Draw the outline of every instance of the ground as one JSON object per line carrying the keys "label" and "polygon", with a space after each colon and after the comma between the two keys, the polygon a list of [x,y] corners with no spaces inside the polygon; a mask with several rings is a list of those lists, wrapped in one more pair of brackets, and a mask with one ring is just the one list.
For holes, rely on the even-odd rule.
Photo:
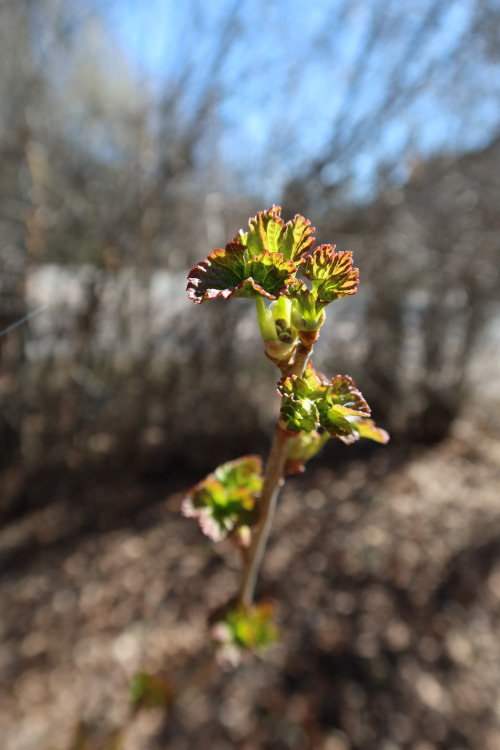
{"label": "ground", "polygon": [[[277,600],[281,642],[260,657],[229,672],[214,667],[206,653],[206,612],[232,593],[237,581],[238,555],[226,542],[214,546],[203,538],[194,521],[181,517],[179,486],[99,486],[88,496],[75,496],[72,506],[61,500],[7,525],[0,532],[0,604],[0,731],[2,750],[192,750],[308,750],[439,750],[499,750],[500,739],[500,439],[458,422],[452,436],[438,446],[414,449],[396,459],[394,450],[380,448],[368,461],[354,460],[341,469],[313,465],[306,474],[289,480],[283,492],[259,585],[260,594]],[[129,682],[138,670],[162,675],[174,700],[168,709],[131,710]],[[96,507],[110,510],[97,525],[88,522]]]}

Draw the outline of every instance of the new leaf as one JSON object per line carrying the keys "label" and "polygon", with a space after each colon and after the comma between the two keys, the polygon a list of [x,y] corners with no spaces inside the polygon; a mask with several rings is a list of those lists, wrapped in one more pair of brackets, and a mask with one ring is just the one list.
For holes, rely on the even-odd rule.
{"label": "new leaf", "polygon": [[278,638],[278,631],[274,621],[275,613],[273,604],[267,600],[249,607],[238,605],[230,604],[222,608],[221,612],[210,617],[212,623],[211,632],[212,638],[217,648],[217,662],[236,666],[246,659],[253,653],[257,652],[275,642]]}
{"label": "new leaf", "polygon": [[262,462],[258,456],[245,456],[245,457],[223,464],[188,492],[182,503],[182,511],[185,516],[197,518],[203,532],[214,541],[220,541],[240,527],[253,525],[257,517],[256,500],[262,488]]}
{"label": "new leaf", "polygon": [[293,275],[296,271],[296,266],[290,260],[286,260],[278,253],[265,250],[254,256],[247,258],[246,247],[238,242],[231,242],[223,249],[216,249],[207,258],[192,269],[188,277],[187,291],[190,299],[199,304],[209,299],[234,297],[255,298],[261,296],[275,300],[293,280]]}
{"label": "new leaf", "polygon": [[290,433],[309,432],[321,428],[332,437],[337,437],[346,442],[352,442],[358,439],[359,433],[352,424],[352,417],[362,418],[370,415],[369,407],[352,380],[347,376],[337,376],[329,381],[322,375],[316,372],[310,361],[302,378],[294,375],[282,379],[278,384],[278,390],[283,400],[280,415],[281,426]]}
{"label": "new leaf", "polygon": [[313,282],[318,302],[327,304],[339,298],[356,293],[359,279],[359,270],[353,267],[352,253],[349,251],[335,252],[335,246],[329,245],[322,245],[314,250],[306,260],[301,273]]}
{"label": "new leaf", "polygon": [[240,231],[233,240],[247,246],[249,255],[256,255],[264,250],[281,253],[285,259],[291,260],[295,263],[300,263],[302,258],[314,244],[314,227],[311,226],[311,222],[298,214],[291,220],[285,224],[281,217],[281,207],[274,205],[269,210],[258,212],[256,216],[249,220],[249,232]]}

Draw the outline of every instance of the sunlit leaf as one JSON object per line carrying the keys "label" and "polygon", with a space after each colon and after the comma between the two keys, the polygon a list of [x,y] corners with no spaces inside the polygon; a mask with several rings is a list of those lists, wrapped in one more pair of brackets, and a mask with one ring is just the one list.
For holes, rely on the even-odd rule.
{"label": "sunlit leaf", "polygon": [[245,232],[241,231],[235,236],[234,240],[246,246],[250,255],[255,255],[265,250],[281,253],[285,258],[298,263],[314,244],[314,227],[311,226],[311,222],[298,214],[285,224],[281,217],[281,207],[274,205],[271,208],[257,213],[257,215],[249,220],[249,230]]}
{"label": "sunlit leaf", "polygon": [[323,386],[320,376],[315,371],[310,362],[302,378],[295,375],[283,377],[278,383],[278,391],[282,399],[282,404],[280,414],[281,423],[283,428],[292,433],[310,432],[316,429],[319,424],[319,413],[315,401],[321,395]]}
{"label": "sunlit leaf", "polygon": [[337,375],[329,381],[328,394],[329,401],[333,404],[343,407],[343,414],[350,414],[356,416],[370,416],[370,408],[361,393],[356,387],[353,380],[348,376]]}
{"label": "sunlit leaf", "polygon": [[302,268],[302,272],[313,284],[319,302],[328,303],[345,296],[356,294],[359,278],[359,270],[353,267],[352,253],[348,251],[335,252],[335,246],[329,245],[322,245],[317,248],[307,258]]}
{"label": "sunlit leaf", "polygon": [[298,331],[318,331],[325,319],[325,315],[324,311],[325,303],[317,300],[316,293],[308,289],[304,282],[295,278],[291,284],[286,288],[286,297],[292,299],[294,304],[292,318],[294,324]]}
{"label": "sunlit leaf", "polygon": [[282,378],[278,384],[278,390],[283,400],[280,414],[281,426],[289,432],[309,432],[322,428],[332,437],[338,437],[348,443],[358,439],[358,433],[354,428],[349,418],[369,416],[370,410],[362,395],[348,376],[337,376],[330,380],[316,370],[310,361],[303,376],[299,377],[294,375]]}
{"label": "sunlit leaf", "polygon": [[237,242],[231,242],[223,249],[216,249],[207,258],[192,269],[188,277],[187,289],[189,298],[196,303],[219,297],[226,299],[230,296],[252,298],[263,296],[269,299],[276,299],[292,281],[296,268],[294,264],[277,253],[265,251],[248,259],[245,246]]}
{"label": "sunlit leaf", "polygon": [[211,636],[217,647],[217,656],[219,663],[236,666],[253,654],[276,642],[279,636],[278,630],[275,624],[275,608],[272,602],[266,601],[248,607],[238,604],[232,604],[221,609],[220,614],[212,619]]}
{"label": "sunlit leaf", "polygon": [[[245,231],[241,230],[236,234],[233,240],[242,244],[249,248],[250,254],[257,254],[265,250],[276,250],[268,246],[267,233],[267,226],[274,218],[279,221],[273,221],[275,228],[279,226],[279,231],[284,233],[284,223],[281,217],[281,207],[274,204],[271,208],[257,213],[256,216],[249,219],[249,230]],[[271,234],[276,233],[272,229]]]}
{"label": "sunlit leaf", "polygon": [[[287,285],[293,281],[292,274],[296,272],[295,265],[290,261],[284,259],[279,253],[264,251],[247,262],[245,269],[254,288],[260,290],[260,294],[269,298],[276,299],[280,293],[284,291]],[[234,296],[247,296],[236,292]],[[255,293],[250,296],[256,297]]]}
{"label": "sunlit leaf", "polygon": [[280,413],[281,426],[287,431],[293,433],[306,432],[310,432],[316,429],[319,424],[319,413],[315,404],[312,400],[305,398],[295,398],[291,395],[287,395],[282,392],[283,400]]}
{"label": "sunlit leaf", "polygon": [[266,250],[270,252],[280,252],[281,239],[285,232],[285,225],[280,216],[281,210],[280,206],[273,206],[271,209],[259,212],[257,215],[249,220],[249,229],[245,239],[249,254],[253,256],[258,254]]}
{"label": "sunlit leaf", "polygon": [[308,252],[313,245],[315,240],[314,233],[315,229],[311,226],[311,222],[298,214],[286,224],[286,229],[281,248],[280,250],[285,257],[297,262],[304,254]]}
{"label": "sunlit leaf", "polygon": [[386,444],[390,438],[389,434],[384,430],[376,426],[375,422],[370,419],[357,419],[352,421],[352,426],[358,433],[360,437],[370,439],[380,443]]}
{"label": "sunlit leaf", "polygon": [[347,410],[340,406],[333,406],[329,405],[326,399],[318,404],[318,409],[320,416],[320,424],[332,438],[338,438],[349,444],[358,440],[358,434],[353,428],[352,424],[348,418],[350,410]]}
{"label": "sunlit leaf", "polygon": [[242,526],[251,526],[255,523],[257,515],[256,500],[262,488],[262,462],[259,456],[245,456],[245,457],[223,464],[188,492],[182,503],[182,511],[185,516],[197,518],[203,532],[214,541],[220,541]]}

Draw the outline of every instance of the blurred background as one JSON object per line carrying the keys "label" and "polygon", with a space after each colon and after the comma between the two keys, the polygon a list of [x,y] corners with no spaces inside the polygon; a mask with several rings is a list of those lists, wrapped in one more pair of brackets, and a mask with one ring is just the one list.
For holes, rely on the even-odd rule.
{"label": "blurred background", "polygon": [[[326,750],[500,749],[500,647],[494,634],[500,618],[500,292],[500,3],[496,0],[426,0],[411,4],[388,0],[237,0],[171,2],[167,0],[0,0],[0,684],[0,726],[6,750],[118,748],[322,748]],[[332,306],[315,351],[315,364],[330,375],[350,373],[393,440],[388,447],[330,445],[304,476],[292,479],[285,491],[260,588],[280,600],[286,633],[274,654],[233,674],[212,676],[169,709],[130,716],[126,686],[136,670],[164,671],[174,696],[203,649],[205,612],[234,590],[238,564],[230,548],[207,546],[195,526],[178,515],[182,492],[223,460],[266,450],[276,413],[275,370],[264,357],[251,303],[191,305],[185,293],[187,271],[214,248],[224,246],[254,213],[281,204],[285,221],[298,212],[312,220],[318,241],[352,251],[362,279],[357,295]]]}

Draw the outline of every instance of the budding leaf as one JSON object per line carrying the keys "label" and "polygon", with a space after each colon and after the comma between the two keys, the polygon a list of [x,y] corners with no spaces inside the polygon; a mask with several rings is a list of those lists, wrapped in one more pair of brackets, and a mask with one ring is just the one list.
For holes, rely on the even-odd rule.
{"label": "budding leaf", "polygon": [[353,267],[352,253],[348,251],[335,252],[335,246],[329,245],[322,245],[315,249],[311,255],[307,258],[302,269],[302,273],[313,282],[318,302],[327,304],[339,298],[356,293],[359,279],[359,270]]}
{"label": "budding leaf", "polygon": [[281,219],[281,207],[274,205],[269,209],[261,212],[249,220],[249,232],[240,231],[233,240],[247,246],[249,255],[255,255],[265,250],[282,253],[283,257],[298,263],[302,257],[314,245],[314,227],[311,226],[311,222],[298,214],[293,219],[286,223]]}
{"label": "budding leaf", "polygon": [[185,516],[197,518],[203,532],[214,541],[220,541],[243,526],[251,526],[255,523],[257,516],[256,500],[262,488],[262,462],[258,456],[245,456],[245,457],[223,464],[188,492],[182,503],[182,511]]}
{"label": "budding leaf", "polygon": [[327,432],[320,433],[315,430],[308,432],[300,432],[288,441],[287,459],[285,466],[285,474],[289,474],[300,473],[304,471],[306,462],[313,458],[322,448],[330,437]]}
{"label": "budding leaf", "polygon": [[285,232],[284,226],[284,222],[281,218],[281,206],[274,205],[269,209],[259,212],[256,216],[249,219],[249,231],[245,232],[241,229],[236,235],[233,240],[239,242],[247,247],[249,255],[255,255],[265,250],[278,252],[277,241],[276,237]]}
{"label": "budding leaf", "polygon": [[343,376],[337,375],[328,382],[328,399],[331,404],[342,409],[342,413],[357,416],[370,416],[370,408],[362,395],[355,385],[353,380],[348,376]]}
{"label": "budding leaf", "polygon": [[311,222],[298,214],[294,218],[287,223],[281,251],[285,257],[297,262],[313,245],[315,240],[314,233],[315,229],[311,226]]}
{"label": "budding leaf", "polygon": [[248,607],[241,605],[232,604],[223,608],[218,615],[212,616],[211,636],[217,647],[217,656],[219,663],[236,666],[247,658],[253,653],[264,648],[277,641],[279,633],[275,624],[275,609],[272,602],[265,601]]}
{"label": "budding leaf", "polygon": [[381,428],[378,428],[373,420],[369,419],[357,419],[352,421],[352,426],[358,433],[360,437],[366,438],[385,444],[389,441],[390,438],[388,433]]}
{"label": "budding leaf", "polygon": [[281,210],[280,206],[273,206],[270,210],[260,212],[254,217],[249,220],[249,231],[246,235],[246,244],[250,255],[257,255],[265,250],[272,252],[281,252],[280,247],[281,239],[285,232],[285,225],[280,216]]}
{"label": "budding leaf", "polygon": [[315,369],[310,361],[302,378],[295,375],[282,378],[278,385],[278,390],[283,400],[280,415],[281,424],[284,429],[292,433],[301,432],[310,432],[321,428],[332,437],[337,437],[347,442],[358,440],[359,434],[352,424],[351,417],[366,417],[370,415],[370,410],[362,395],[357,389],[351,378],[339,375],[329,381]]}
{"label": "budding leaf", "polygon": [[319,412],[314,402],[305,397],[295,397],[293,393],[286,393],[286,385],[281,392],[283,399],[280,415],[283,428],[291,433],[310,432],[316,429],[319,424]]}
{"label": "budding leaf", "polygon": [[188,277],[187,289],[189,298],[196,303],[219,297],[226,299],[231,296],[249,298],[262,296],[275,300],[293,280],[293,275],[296,271],[296,265],[278,253],[265,250],[247,259],[245,246],[238,242],[231,242],[223,249],[215,249],[207,258],[192,269]]}
{"label": "budding leaf", "polygon": [[320,416],[320,424],[332,438],[338,437],[345,443],[350,444],[354,442],[358,439],[358,435],[348,418],[352,411],[341,406],[330,406],[326,400],[317,405]]}

